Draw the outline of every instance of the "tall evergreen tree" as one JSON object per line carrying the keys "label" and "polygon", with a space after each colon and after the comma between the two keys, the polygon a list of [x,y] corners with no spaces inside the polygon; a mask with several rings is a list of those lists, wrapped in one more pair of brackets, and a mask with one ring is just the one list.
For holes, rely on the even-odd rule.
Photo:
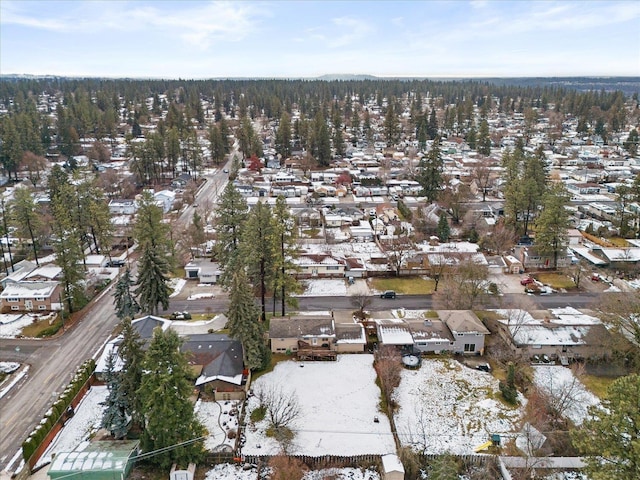
{"label": "tall evergreen tree", "polygon": [[445,213],[440,213],[439,219],[437,227],[437,231],[438,237],[442,242],[448,242],[450,235],[450,228],[449,223],[447,217]]}
{"label": "tall evergreen tree", "polygon": [[133,294],[131,289],[134,284],[129,268],[127,268],[115,285],[115,289],[113,295],[116,312],[116,316],[121,320],[127,318],[131,319],[140,311],[140,307]]}
{"label": "tall evergreen tree", "polygon": [[138,278],[136,282],[136,288],[134,292],[142,311],[155,315],[158,313],[158,306],[162,305],[163,310],[167,309],[169,305],[169,296],[171,291],[168,285],[168,274],[170,270],[169,264],[165,257],[148,245],[142,253],[138,268]]}
{"label": "tall evergreen tree", "polygon": [[193,403],[189,400],[192,390],[192,385],[188,378],[189,367],[186,355],[180,352],[181,341],[176,332],[170,328],[165,331],[158,327],[154,330],[152,339],[144,358],[142,369],[143,373],[141,385],[138,391],[144,413],[144,428],[141,438],[141,445],[143,452],[162,452],[154,454],[154,463],[162,468],[167,468],[173,463],[184,464],[201,460],[204,452],[203,443],[204,429],[195,416]]}
{"label": "tall evergreen tree", "polygon": [[112,353],[107,358],[107,362],[104,377],[108,392],[107,397],[103,403],[104,409],[101,421],[101,427],[107,429],[115,439],[119,440],[125,438],[129,430],[130,423],[127,417],[127,413],[126,408],[127,402],[121,387],[120,376],[120,372],[114,370],[116,356]]}
{"label": "tall evergreen tree", "polygon": [[274,270],[274,316],[275,314],[275,305],[276,297],[279,296],[281,303],[281,315],[285,316],[285,303],[297,307],[297,299],[291,295],[300,291],[300,285],[296,278],[292,273],[298,268],[294,261],[297,256],[297,230],[294,219],[291,215],[284,196],[278,196],[275,207],[273,211],[274,231],[274,236],[277,243]]}
{"label": "tall evergreen tree", "polygon": [[142,373],[142,363],[144,358],[143,341],[138,332],[133,326],[130,318],[125,317],[121,323],[122,329],[121,335],[122,339],[118,349],[118,355],[122,363],[120,382],[120,386],[123,396],[126,400],[126,414],[132,418],[133,422],[139,426],[143,425],[143,408],[137,392],[141,385]]}
{"label": "tall evergreen tree", "polygon": [[39,235],[42,224],[41,218],[37,210],[37,207],[29,189],[24,187],[15,188],[14,194],[14,198],[10,205],[11,209],[11,217],[17,229],[18,235],[22,238],[29,238],[36,263],[39,267],[38,253],[39,247]]}
{"label": "tall evergreen tree", "polygon": [[399,142],[400,136],[400,127],[398,119],[394,109],[394,102],[391,98],[388,103],[387,110],[385,116],[384,126],[384,130],[387,146],[387,147],[391,147],[395,146]]}
{"label": "tall evergreen tree", "polygon": [[568,244],[567,230],[570,226],[569,213],[566,207],[569,202],[569,196],[563,184],[559,182],[553,184],[547,191],[544,196],[542,202],[542,210],[536,221],[535,228],[536,233],[535,240],[535,244],[540,254],[545,256],[548,255],[553,255],[553,269],[557,268],[558,257],[565,251]]}
{"label": "tall evergreen tree", "polygon": [[251,286],[245,273],[241,269],[234,272],[229,299],[229,307],[227,313],[227,326],[231,337],[240,340],[243,346],[245,365],[252,370],[259,370],[264,368],[269,364],[270,353],[264,339],[264,323],[260,321],[260,312],[254,301]]}
{"label": "tall evergreen tree", "polygon": [[442,176],[443,166],[443,162],[440,147],[440,138],[436,137],[432,144],[431,148],[425,157],[420,160],[418,171],[415,178],[422,188],[421,194],[425,196],[430,203],[436,200],[441,190],[443,180]]}
{"label": "tall evergreen tree", "polygon": [[284,160],[291,156],[291,139],[292,137],[291,122],[289,114],[286,111],[282,113],[278,127],[276,132],[275,145],[276,152],[281,155],[281,163],[284,164]]}
{"label": "tall evergreen tree", "polygon": [[259,292],[261,301],[262,321],[266,321],[266,293],[273,283],[276,263],[276,241],[272,213],[269,205],[259,202],[250,211],[243,230],[242,242],[240,250],[249,280]]}
{"label": "tall evergreen tree", "polygon": [[589,407],[589,413],[582,425],[571,432],[572,442],[582,454],[584,460],[587,465],[585,470],[589,477],[595,480],[631,480],[640,478],[640,453],[637,448],[640,443],[640,401],[640,377],[637,373],[617,379],[609,388],[606,397],[601,404]]}
{"label": "tall evergreen tree", "polygon": [[477,147],[477,152],[482,155],[487,156],[491,155],[491,140],[489,134],[489,128],[487,120],[484,117],[480,122],[478,134]]}
{"label": "tall evergreen tree", "polygon": [[220,283],[224,286],[230,286],[232,275],[239,267],[241,263],[239,248],[243,230],[247,215],[247,204],[245,200],[235,187],[232,182],[228,182],[220,198],[219,203],[215,212],[215,220],[217,235],[216,243],[214,248],[215,258],[219,263],[223,272],[221,276]]}
{"label": "tall evergreen tree", "polygon": [[[52,223],[53,233],[52,241],[53,249],[56,254],[56,263],[62,270],[62,281],[64,293],[69,312],[74,312],[74,305],[81,305],[85,302],[84,297],[83,281],[85,277],[85,270],[83,264],[83,258],[82,245],[79,241],[80,236],[77,228],[64,205],[62,198],[58,198],[51,202],[53,221]],[[59,197],[67,196],[67,191],[71,195],[71,185],[65,185],[58,194]]]}

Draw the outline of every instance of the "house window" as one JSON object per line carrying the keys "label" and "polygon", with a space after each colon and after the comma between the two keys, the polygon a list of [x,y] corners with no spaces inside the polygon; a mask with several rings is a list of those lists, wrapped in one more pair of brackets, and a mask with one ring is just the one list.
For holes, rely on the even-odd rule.
{"label": "house window", "polygon": [[318,339],[316,338],[312,338],[312,345],[317,345],[318,341]]}
{"label": "house window", "polygon": [[38,305],[38,309],[41,310],[46,310],[46,305]]}
{"label": "house window", "polygon": [[457,333],[457,336],[461,337],[462,335],[463,337],[463,333]]}
{"label": "house window", "polygon": [[7,301],[10,302],[17,302],[20,300],[17,298],[8,298]]}
{"label": "house window", "polygon": [[339,266],[327,266],[326,269],[329,270],[339,270]]}
{"label": "house window", "polygon": [[465,344],[464,347],[464,352],[475,352],[475,348],[477,346],[474,344]]}
{"label": "house window", "polygon": [[45,300],[45,298],[43,297],[39,297],[35,298],[35,301],[42,302],[46,301]]}
{"label": "house window", "polygon": [[20,307],[17,305],[12,305],[11,308],[11,310],[19,310]]}

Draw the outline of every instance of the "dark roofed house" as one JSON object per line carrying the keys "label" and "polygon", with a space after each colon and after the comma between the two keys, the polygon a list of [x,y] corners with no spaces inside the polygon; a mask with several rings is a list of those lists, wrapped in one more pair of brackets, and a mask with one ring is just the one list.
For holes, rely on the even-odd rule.
{"label": "dark roofed house", "polygon": [[185,337],[180,351],[189,352],[189,362],[198,376],[195,385],[201,390],[213,394],[215,400],[243,400],[246,395],[246,389],[250,379],[250,372],[244,367],[243,356],[243,350],[241,342],[222,334],[199,334]]}
{"label": "dark roofed house", "polygon": [[171,321],[163,318],[151,315],[147,315],[131,322],[133,328],[137,331],[144,343],[144,348],[146,349],[150,343],[153,336],[153,332],[156,327],[161,327],[164,332],[171,325]]}

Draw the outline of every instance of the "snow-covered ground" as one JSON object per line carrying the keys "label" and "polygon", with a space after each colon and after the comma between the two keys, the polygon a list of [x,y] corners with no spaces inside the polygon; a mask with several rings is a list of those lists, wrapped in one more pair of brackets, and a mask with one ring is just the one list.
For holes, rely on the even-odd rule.
{"label": "snow-covered ground", "polygon": [[[287,361],[277,364],[273,371],[258,378],[252,386],[254,392],[271,385],[281,387],[284,394],[290,395],[294,392],[298,398],[301,414],[289,427],[295,432],[291,453],[309,455],[339,455],[382,454],[396,452],[390,425],[386,416],[377,410],[381,392],[375,383],[376,375],[373,366],[373,355],[357,355],[339,355],[336,362],[307,362]],[[266,419],[253,426],[249,423],[245,431],[246,443],[242,450],[243,454],[252,455],[278,454],[281,449],[277,442],[265,434],[268,424]],[[247,408],[249,413],[258,406],[258,399],[254,396],[249,399]],[[374,423],[374,417],[378,417],[379,423]]]}
{"label": "snow-covered ground", "polygon": [[[401,382],[394,395],[400,407],[395,416],[395,422],[402,444],[424,449],[429,453],[472,454],[474,448],[486,442],[492,434],[503,434],[513,432],[522,414],[522,407],[509,407],[501,401],[497,380],[489,373],[471,369],[463,366],[454,360],[445,358],[443,359],[424,359],[420,370],[403,370]],[[524,398],[520,395],[520,400],[524,403]]]}
{"label": "snow-covered ground", "polygon": [[0,390],[0,399],[7,395],[12,388],[23,378],[26,376],[29,370],[29,366],[27,365],[22,368],[19,372],[13,373],[20,368],[20,364],[13,362],[0,362],[0,372],[10,374],[14,373],[11,378],[10,376],[2,386]]}
{"label": "snow-covered ground", "polygon": [[[339,469],[326,469],[307,472],[304,476],[302,480],[323,480],[327,479],[340,480],[380,480],[379,474],[373,470],[363,470],[352,468],[341,468]],[[205,480],[256,480],[256,469],[250,469],[246,470],[240,465],[221,464],[216,466],[206,474]]]}
{"label": "snow-covered ground", "polygon": [[173,291],[170,295],[170,297],[174,297],[180,294],[180,293],[186,284],[187,283],[186,279],[184,279],[172,278],[168,283],[169,289],[170,287]]}
{"label": "snow-covered ground", "polygon": [[214,298],[214,293],[195,293],[186,298],[188,299],[186,300],[194,300],[201,299]]}
{"label": "snow-covered ground", "polygon": [[231,415],[232,411],[238,412],[239,402],[232,401],[220,402],[206,402],[199,399],[195,406],[196,416],[208,431],[208,436],[204,444],[206,449],[210,451],[221,451],[226,447],[235,448],[235,437],[230,439],[228,436],[229,431],[238,429],[238,414]]}
{"label": "snow-covered ground", "polygon": [[13,338],[20,334],[21,334],[23,328],[33,323],[34,319],[32,315],[0,314],[0,337],[9,338]]}
{"label": "snow-covered ground", "polygon": [[67,422],[63,428],[54,439],[39,461],[37,465],[44,465],[51,461],[52,454],[60,452],[66,452],[73,451],[83,446],[89,439],[91,435],[96,432],[99,428],[104,408],[101,404],[107,397],[107,386],[92,386],[83,398],[75,410],[75,415]]}
{"label": "snow-covered ground", "polygon": [[347,296],[347,286],[345,280],[341,279],[313,279],[304,281],[306,291],[298,296]]}
{"label": "snow-covered ground", "polygon": [[543,392],[556,397],[567,397],[568,406],[565,412],[565,416],[577,425],[581,425],[587,415],[587,410],[589,406],[601,403],[597,396],[588,391],[585,387],[574,375],[572,370],[563,366],[547,365],[537,365],[532,368],[534,368],[534,384],[540,388]]}

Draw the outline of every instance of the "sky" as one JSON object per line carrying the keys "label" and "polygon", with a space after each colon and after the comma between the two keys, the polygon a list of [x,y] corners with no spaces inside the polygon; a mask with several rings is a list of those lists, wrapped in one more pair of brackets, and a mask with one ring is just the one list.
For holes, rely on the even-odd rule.
{"label": "sky", "polygon": [[507,0],[389,1],[152,1],[60,1],[0,0],[0,74],[11,74],[154,78],[307,78],[330,74],[362,74],[409,77],[633,76],[640,76],[640,1],[511,1]]}

